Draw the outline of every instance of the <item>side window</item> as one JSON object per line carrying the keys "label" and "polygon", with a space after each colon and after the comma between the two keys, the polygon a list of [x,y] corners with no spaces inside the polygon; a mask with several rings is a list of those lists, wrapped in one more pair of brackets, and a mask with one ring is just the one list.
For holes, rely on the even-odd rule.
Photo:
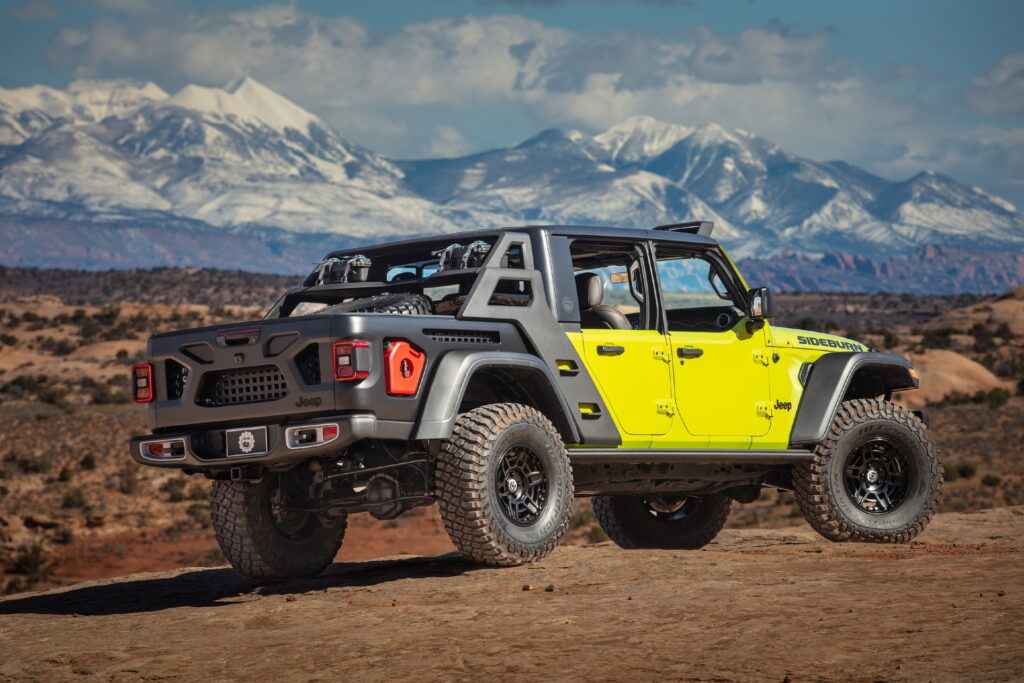
{"label": "side window", "polygon": [[732,328],[743,316],[742,310],[722,278],[719,268],[711,259],[698,253],[663,247],[658,247],[657,252],[657,270],[670,331],[723,331]]}
{"label": "side window", "polygon": [[572,242],[571,251],[582,329],[604,329],[641,330],[656,329],[651,309],[650,298],[645,296],[649,279],[648,271],[644,266],[643,251],[635,244],[607,244],[578,241]]}

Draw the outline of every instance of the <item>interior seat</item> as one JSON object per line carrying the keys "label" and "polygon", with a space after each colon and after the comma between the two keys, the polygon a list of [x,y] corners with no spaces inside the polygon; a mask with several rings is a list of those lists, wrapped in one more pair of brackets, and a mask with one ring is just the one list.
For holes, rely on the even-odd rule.
{"label": "interior seat", "polygon": [[600,276],[594,273],[580,273],[575,276],[575,281],[580,311],[581,327],[589,329],[607,329],[632,330],[633,326],[625,315],[612,306],[603,304],[603,286]]}

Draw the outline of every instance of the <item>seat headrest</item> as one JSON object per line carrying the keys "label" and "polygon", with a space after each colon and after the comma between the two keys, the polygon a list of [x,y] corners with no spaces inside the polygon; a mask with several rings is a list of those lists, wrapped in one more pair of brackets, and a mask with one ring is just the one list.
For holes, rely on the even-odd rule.
{"label": "seat headrest", "polygon": [[603,300],[603,284],[599,275],[592,273],[580,273],[575,276],[575,282],[580,309],[583,310],[593,308],[601,304]]}

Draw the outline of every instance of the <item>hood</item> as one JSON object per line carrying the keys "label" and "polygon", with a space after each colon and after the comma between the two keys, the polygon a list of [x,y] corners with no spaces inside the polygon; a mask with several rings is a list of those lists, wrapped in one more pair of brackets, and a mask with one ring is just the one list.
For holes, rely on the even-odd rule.
{"label": "hood", "polygon": [[778,327],[772,327],[770,346],[779,347],[790,347],[819,350],[829,352],[843,351],[848,352],[865,352],[870,350],[867,346],[853,340],[825,333]]}

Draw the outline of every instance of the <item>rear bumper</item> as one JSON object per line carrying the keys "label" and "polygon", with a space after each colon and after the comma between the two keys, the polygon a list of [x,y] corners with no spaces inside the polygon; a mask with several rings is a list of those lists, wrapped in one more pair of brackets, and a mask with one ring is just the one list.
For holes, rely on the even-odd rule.
{"label": "rear bumper", "polygon": [[[378,420],[373,414],[349,414],[322,417],[312,420],[282,424],[267,424],[267,453],[261,454],[228,456],[224,447],[224,429],[204,429],[163,433],[135,437],[130,440],[130,455],[137,462],[149,466],[196,470],[224,470],[244,464],[262,465],[273,468],[285,469],[309,458],[326,457],[339,454],[344,448],[358,441],[371,438],[394,439],[409,439],[413,423]],[[287,444],[286,431],[325,424],[338,425],[338,436],[327,443],[300,446]],[[184,447],[179,455],[158,457],[150,455],[147,448],[149,444],[181,441]]]}

